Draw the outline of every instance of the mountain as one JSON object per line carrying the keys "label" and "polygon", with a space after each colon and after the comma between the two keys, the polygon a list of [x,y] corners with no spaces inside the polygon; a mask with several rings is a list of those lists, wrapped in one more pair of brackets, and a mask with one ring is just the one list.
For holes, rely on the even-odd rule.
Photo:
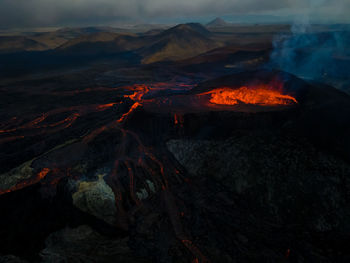
{"label": "mountain", "polygon": [[121,33],[121,34],[109,32],[100,32],[97,33],[85,35],[72,39],[56,49],[55,48],[55,52],[60,53],[67,55],[80,56],[85,56],[87,57],[99,55],[112,55],[128,51],[132,51],[136,50],[140,48],[145,44],[147,44],[147,40],[143,40],[145,39],[133,34],[127,34]]}
{"label": "mountain", "polygon": [[95,33],[83,35],[70,40],[58,48],[58,49],[65,50],[63,49],[68,49],[77,45],[79,45],[83,43],[87,43],[108,42],[113,42],[120,37],[134,36],[136,35],[130,34],[122,34],[110,32],[97,32],[99,33]]}
{"label": "mountain", "polygon": [[209,27],[221,27],[230,26],[231,24],[220,18],[216,18],[210,22],[205,26]]}
{"label": "mountain", "polygon": [[144,58],[142,62],[146,64],[166,60],[178,60],[192,57],[208,51],[220,46],[220,43],[216,42],[210,38],[211,34],[206,28],[199,24],[195,23],[188,24],[181,24],[167,30],[153,37],[153,43],[149,46],[147,46],[140,51],[140,53]]}
{"label": "mountain", "polygon": [[205,36],[210,36],[211,34],[211,32],[205,28],[202,24],[198,23],[188,23],[184,24],[180,24],[171,28],[164,32],[170,34],[176,32],[182,32],[186,31],[188,32],[190,31],[198,33]]}
{"label": "mountain", "polygon": [[110,27],[106,26],[107,27],[89,27],[75,28],[71,28],[69,27],[60,29],[55,32],[68,36],[75,37],[88,34],[93,34],[97,33],[106,32],[116,33],[123,32],[127,31],[127,30],[119,28]]}
{"label": "mountain", "polygon": [[54,31],[52,32],[43,32],[39,33],[29,36],[30,38],[31,39],[36,41],[42,44],[47,46],[47,49],[54,49],[62,45],[68,41],[74,37],[72,37],[70,36],[58,31]]}
{"label": "mountain", "polygon": [[167,60],[179,60],[189,58],[216,48],[221,44],[211,39],[211,32],[199,23],[190,23],[188,24],[181,24],[166,30],[151,34],[147,33],[138,35],[134,34],[119,34],[108,32],[100,32],[79,36],[65,43],[56,50],[58,52],[63,52],[66,54],[91,55],[104,54],[104,55],[127,51],[132,51],[136,54],[140,55],[142,59],[142,63],[147,64]]}
{"label": "mountain", "polygon": [[98,38],[104,40],[108,39],[108,35],[111,35],[124,31],[121,29],[109,27],[86,27],[84,28],[65,28],[59,29],[55,31],[43,32],[24,32],[19,35],[9,36],[0,36],[0,53],[8,53],[28,51],[42,51],[51,49],[55,49],[67,43],[67,45],[72,45],[72,43],[84,42],[85,41],[91,42],[91,38]]}
{"label": "mountain", "polygon": [[47,46],[34,40],[24,36],[0,36],[0,53],[9,53],[23,51],[38,51],[47,49]]}
{"label": "mountain", "polygon": [[[53,32],[43,33],[20,37],[4,37],[0,38],[0,52],[2,55],[0,59],[0,69],[7,69],[1,74],[13,74],[21,69],[26,68],[25,71],[32,71],[41,68],[49,68],[71,66],[74,64],[84,64],[99,60],[107,60],[115,62],[126,61],[137,63],[147,64],[164,61],[177,61],[191,58],[219,47],[223,45],[220,40],[214,40],[214,35],[202,25],[197,23],[191,23],[187,24],[181,24],[166,30],[162,30],[151,33],[148,32],[135,34],[130,33],[121,33],[102,31],[94,28],[82,29],[63,29]],[[25,67],[27,64],[31,64],[30,70]],[[1,39],[6,40],[1,43]]]}
{"label": "mountain", "polygon": [[35,34],[30,36],[30,38],[45,45],[50,49],[55,49],[74,39],[85,38],[83,37],[91,35],[93,36],[101,34],[102,35],[112,34],[114,33],[121,32],[121,30],[115,28],[107,27],[85,27],[83,28],[64,28],[51,32],[44,32]]}

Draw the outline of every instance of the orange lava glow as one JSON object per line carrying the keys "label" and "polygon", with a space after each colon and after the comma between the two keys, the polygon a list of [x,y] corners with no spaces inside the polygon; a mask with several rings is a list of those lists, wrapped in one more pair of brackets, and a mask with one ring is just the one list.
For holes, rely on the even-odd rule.
{"label": "orange lava glow", "polygon": [[124,97],[127,97],[135,101],[141,101],[142,97],[147,93],[148,93],[150,89],[147,85],[141,84],[136,84],[133,86],[129,87],[125,87],[126,89],[131,90],[134,92],[133,94],[129,95],[124,95]]}
{"label": "orange lava glow", "polygon": [[96,107],[98,111],[99,110],[103,110],[107,109],[116,105],[118,103],[109,103],[107,104],[99,105]]}
{"label": "orange lava glow", "polygon": [[50,169],[48,168],[43,168],[38,174],[37,176],[40,181],[42,179],[45,178],[45,176],[49,173]]}
{"label": "orange lava glow", "polygon": [[137,102],[135,102],[131,107],[128,112],[122,115],[120,119],[117,120],[118,123],[120,123],[124,121],[134,110],[140,106],[141,106],[141,104]]}
{"label": "orange lava glow", "polygon": [[182,129],[184,126],[184,119],[183,115],[175,113],[174,116],[174,122],[175,126],[180,126]]}
{"label": "orange lava glow", "polygon": [[174,117],[174,124],[177,125],[179,124],[179,121],[178,116],[175,112]]}
{"label": "orange lava glow", "polygon": [[194,262],[204,262],[202,263],[208,262],[206,263],[210,262],[202,253],[193,243],[191,240],[181,240],[184,245],[192,252],[192,254],[196,256]]}
{"label": "orange lava glow", "polygon": [[14,186],[9,189],[0,190],[0,195],[11,192],[16,191],[22,189],[26,187],[37,183],[46,177],[46,176],[50,171],[50,169],[48,168],[43,168],[37,175],[29,179],[22,181],[18,183]]}
{"label": "orange lava glow", "polygon": [[289,249],[287,249],[286,256],[286,258],[289,258],[291,250]]}
{"label": "orange lava glow", "polygon": [[268,106],[288,105],[292,105],[298,103],[296,99],[289,95],[284,94],[280,88],[274,88],[268,85],[261,85],[249,87],[243,86],[237,89],[227,88],[229,87],[218,88],[208,92],[201,94],[202,95],[210,94],[211,96],[210,102],[214,104],[227,105],[236,105],[241,103]]}

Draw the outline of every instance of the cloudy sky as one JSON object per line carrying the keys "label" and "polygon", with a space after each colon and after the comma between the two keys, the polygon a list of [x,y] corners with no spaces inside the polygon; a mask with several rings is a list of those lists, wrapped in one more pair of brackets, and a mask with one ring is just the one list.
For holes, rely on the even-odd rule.
{"label": "cloudy sky", "polygon": [[[36,27],[78,25],[114,25],[132,23],[146,23],[195,21],[204,22],[203,20],[218,16],[223,16],[227,19],[237,22],[237,17],[243,22],[253,22],[255,16],[261,19],[272,17],[278,17],[279,21],[284,19],[289,20],[299,16],[307,16],[311,21],[322,22],[350,22],[350,0],[0,0],[0,28]],[[246,15],[247,21],[243,21]]]}

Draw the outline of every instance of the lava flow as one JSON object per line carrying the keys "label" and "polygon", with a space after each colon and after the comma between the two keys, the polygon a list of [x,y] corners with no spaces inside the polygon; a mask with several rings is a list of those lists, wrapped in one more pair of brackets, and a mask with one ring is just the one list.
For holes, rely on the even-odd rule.
{"label": "lava flow", "polygon": [[[148,194],[156,193],[157,189],[162,193],[161,197],[165,204],[168,215],[176,237],[193,255],[199,262],[209,262],[192,240],[183,227],[180,216],[180,212],[177,207],[176,200],[171,191],[171,179],[180,180],[180,171],[167,157],[162,147],[158,145],[154,145],[141,133],[128,128],[127,121],[134,112],[145,104],[155,104],[155,98],[159,94],[169,94],[189,89],[191,85],[181,84],[153,83],[151,84],[138,84],[119,88],[127,93],[122,101],[104,104],[81,105],[64,108],[54,109],[39,116],[30,121],[19,122],[15,119],[9,121],[0,131],[7,141],[21,138],[13,136],[18,133],[27,135],[45,135],[58,132],[72,126],[80,117],[98,112],[102,112],[113,107],[117,104],[129,104],[129,109],[117,118],[112,118],[108,123],[101,126],[96,125],[93,130],[77,139],[73,144],[69,142],[60,148],[61,152],[57,148],[49,151],[47,156],[53,155],[52,160],[44,154],[35,159],[36,164],[45,163],[45,167],[39,172],[28,178],[21,180],[9,189],[0,189],[0,195],[18,190],[37,183],[45,178],[43,190],[50,187],[49,194],[52,187],[56,187],[60,179],[70,174],[68,171],[80,164],[80,156],[87,156],[93,151],[88,151],[89,144],[98,136],[107,130],[120,131],[121,135],[119,143],[115,145],[114,156],[109,159],[114,164],[106,180],[115,195],[115,203],[118,213],[118,226],[127,231],[129,225],[128,210],[124,208],[124,200],[129,200],[133,211],[143,206],[143,199],[139,195],[140,185],[145,185],[145,182],[151,182],[153,189]],[[184,125],[184,118],[182,114],[175,113],[174,118],[175,125],[182,129]],[[66,113],[63,119],[52,122],[58,114]],[[76,159],[61,157],[61,155],[68,154],[75,155]],[[61,163],[56,160],[55,156],[64,159]],[[80,173],[77,172],[75,180],[80,180]],[[128,185],[128,193],[123,191]],[[124,178],[129,178],[129,180],[120,180]]]}
{"label": "lava flow", "polygon": [[0,189],[0,195],[11,192],[19,190],[31,185],[35,184],[42,180],[42,179],[46,177],[46,176],[50,171],[50,169],[48,168],[43,168],[39,173],[32,177],[27,180],[24,180],[18,183],[9,189]]}
{"label": "lava flow", "polygon": [[283,94],[282,89],[278,88],[268,85],[260,85],[256,86],[248,86],[250,87],[243,86],[237,89],[226,87],[218,88],[201,94],[199,95],[204,95],[211,94],[210,102],[214,104],[227,105],[236,105],[241,103],[258,105],[267,106],[292,105],[298,103],[296,99],[290,95]]}

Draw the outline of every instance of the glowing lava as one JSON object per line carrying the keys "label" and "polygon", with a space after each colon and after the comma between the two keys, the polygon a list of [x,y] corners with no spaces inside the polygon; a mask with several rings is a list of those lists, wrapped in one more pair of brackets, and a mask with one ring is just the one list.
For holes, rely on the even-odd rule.
{"label": "glowing lava", "polygon": [[133,100],[134,101],[141,101],[142,97],[150,91],[150,89],[147,85],[141,84],[135,84],[135,85],[130,87],[126,87],[124,88],[133,91],[134,93],[130,95],[124,95],[124,97],[127,97]]}
{"label": "glowing lava", "polygon": [[278,88],[274,88],[268,85],[261,85],[249,87],[243,86],[237,89],[234,89],[227,87],[218,88],[205,93],[199,95],[204,95],[211,94],[210,102],[214,104],[227,105],[236,105],[241,103],[268,106],[288,105],[292,105],[298,103],[296,99],[289,95],[283,94],[282,90]]}
{"label": "glowing lava", "polygon": [[140,106],[142,105],[138,102],[135,102],[131,107],[128,112],[123,114],[120,119],[117,120],[118,123],[120,123],[124,121],[134,110]]}
{"label": "glowing lava", "polygon": [[50,171],[50,169],[48,168],[43,168],[39,173],[32,177],[28,179],[22,181],[18,183],[14,186],[8,189],[3,189],[5,190],[0,189],[0,195],[11,192],[16,191],[22,189],[26,187],[37,183],[46,177],[46,176]]}

